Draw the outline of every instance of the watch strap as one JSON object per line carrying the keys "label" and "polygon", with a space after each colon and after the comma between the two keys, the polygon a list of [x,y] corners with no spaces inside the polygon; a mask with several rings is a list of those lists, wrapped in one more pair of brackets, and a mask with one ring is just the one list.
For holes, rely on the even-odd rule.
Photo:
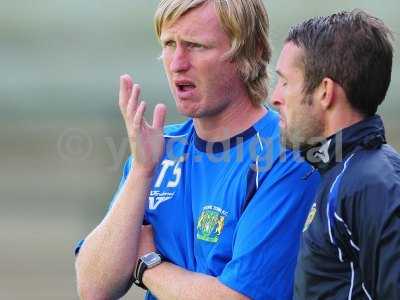
{"label": "watch strap", "polygon": [[143,260],[139,259],[136,266],[133,276],[134,282],[136,285],[145,290],[147,290],[147,287],[144,285],[142,280],[144,271],[148,268],[147,267]]}
{"label": "watch strap", "polygon": [[[138,286],[145,290],[148,290],[146,286],[144,285],[142,280],[144,271],[148,269],[148,267],[142,258],[143,257],[140,257],[137,262],[136,267],[133,274],[133,283]],[[156,252],[153,252],[156,254],[160,257],[160,263],[165,260],[164,259],[163,257],[160,253]]]}

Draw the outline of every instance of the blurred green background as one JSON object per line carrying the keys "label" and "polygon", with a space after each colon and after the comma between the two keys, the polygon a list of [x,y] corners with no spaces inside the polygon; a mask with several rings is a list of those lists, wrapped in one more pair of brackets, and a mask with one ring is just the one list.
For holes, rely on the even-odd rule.
{"label": "blurred green background", "polygon": [[[111,1],[43,0],[32,1],[24,0],[11,1],[1,0],[0,13],[0,208],[0,299],[76,299],[73,249],[76,241],[87,234],[101,219],[119,180],[121,165],[128,153],[128,145],[117,105],[118,79],[121,74],[129,73],[142,85],[143,97],[153,105],[160,100],[169,106],[168,122],[183,120],[175,111],[158,55],[160,50],[152,28],[152,16],[158,1],[118,0]],[[341,9],[363,8],[381,18],[394,30],[396,39],[393,78],[387,98],[380,110],[386,122],[389,141],[400,150],[399,121],[400,105],[398,101],[400,75],[398,54],[400,37],[400,2],[396,0],[375,1],[359,0],[350,1],[282,0],[278,1],[265,1],[270,15],[274,59],[270,70],[272,71],[286,33],[290,25],[316,15],[325,15]],[[135,290],[126,295],[125,299],[140,299],[143,292]]]}

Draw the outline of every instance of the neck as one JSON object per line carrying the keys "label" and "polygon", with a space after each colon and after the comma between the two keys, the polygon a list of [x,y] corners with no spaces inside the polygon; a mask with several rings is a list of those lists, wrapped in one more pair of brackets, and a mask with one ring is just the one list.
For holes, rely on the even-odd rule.
{"label": "neck", "polygon": [[328,114],[325,128],[324,132],[324,136],[327,137],[331,136],[336,133],[359,122],[365,118],[362,114],[349,107],[345,107],[347,108],[337,109]]}
{"label": "neck", "polygon": [[248,98],[247,100],[238,103],[227,108],[222,112],[214,116],[194,119],[194,125],[198,136],[202,139],[211,142],[222,141],[230,138],[240,133],[249,128],[260,119],[264,116],[267,111],[265,107],[261,105],[253,106]]}

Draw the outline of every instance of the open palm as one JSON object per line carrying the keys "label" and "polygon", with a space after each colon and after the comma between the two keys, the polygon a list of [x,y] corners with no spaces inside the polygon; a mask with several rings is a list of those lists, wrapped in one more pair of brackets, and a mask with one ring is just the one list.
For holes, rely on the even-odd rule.
{"label": "open palm", "polygon": [[125,122],[132,154],[135,160],[135,168],[140,168],[144,171],[152,173],[154,169],[160,160],[163,153],[164,147],[163,129],[166,115],[166,107],[162,104],[157,104],[153,113],[153,122],[151,126],[145,119],[144,114],[147,104],[143,101],[139,101],[140,89],[139,85],[133,83],[130,75],[123,75],[120,79],[119,106]]}

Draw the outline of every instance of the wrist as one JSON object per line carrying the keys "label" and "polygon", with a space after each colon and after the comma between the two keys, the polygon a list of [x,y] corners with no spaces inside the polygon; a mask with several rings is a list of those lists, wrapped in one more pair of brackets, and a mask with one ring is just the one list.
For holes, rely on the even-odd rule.
{"label": "wrist", "polygon": [[139,165],[134,164],[132,171],[132,173],[136,175],[137,177],[146,179],[150,179],[153,177],[154,173],[156,167],[147,167]]}
{"label": "wrist", "polygon": [[161,264],[163,260],[163,258],[160,253],[154,252],[150,252],[145,255],[144,255],[139,258],[134,271],[133,275],[134,283],[138,286],[144,289],[148,289],[144,283],[144,277],[147,271]]}
{"label": "wrist", "polygon": [[152,274],[157,271],[158,268],[166,262],[162,261],[161,263],[154,267],[149,269],[146,269],[143,273],[142,278],[142,282],[144,286],[148,289],[149,289],[150,281],[151,283]]}

